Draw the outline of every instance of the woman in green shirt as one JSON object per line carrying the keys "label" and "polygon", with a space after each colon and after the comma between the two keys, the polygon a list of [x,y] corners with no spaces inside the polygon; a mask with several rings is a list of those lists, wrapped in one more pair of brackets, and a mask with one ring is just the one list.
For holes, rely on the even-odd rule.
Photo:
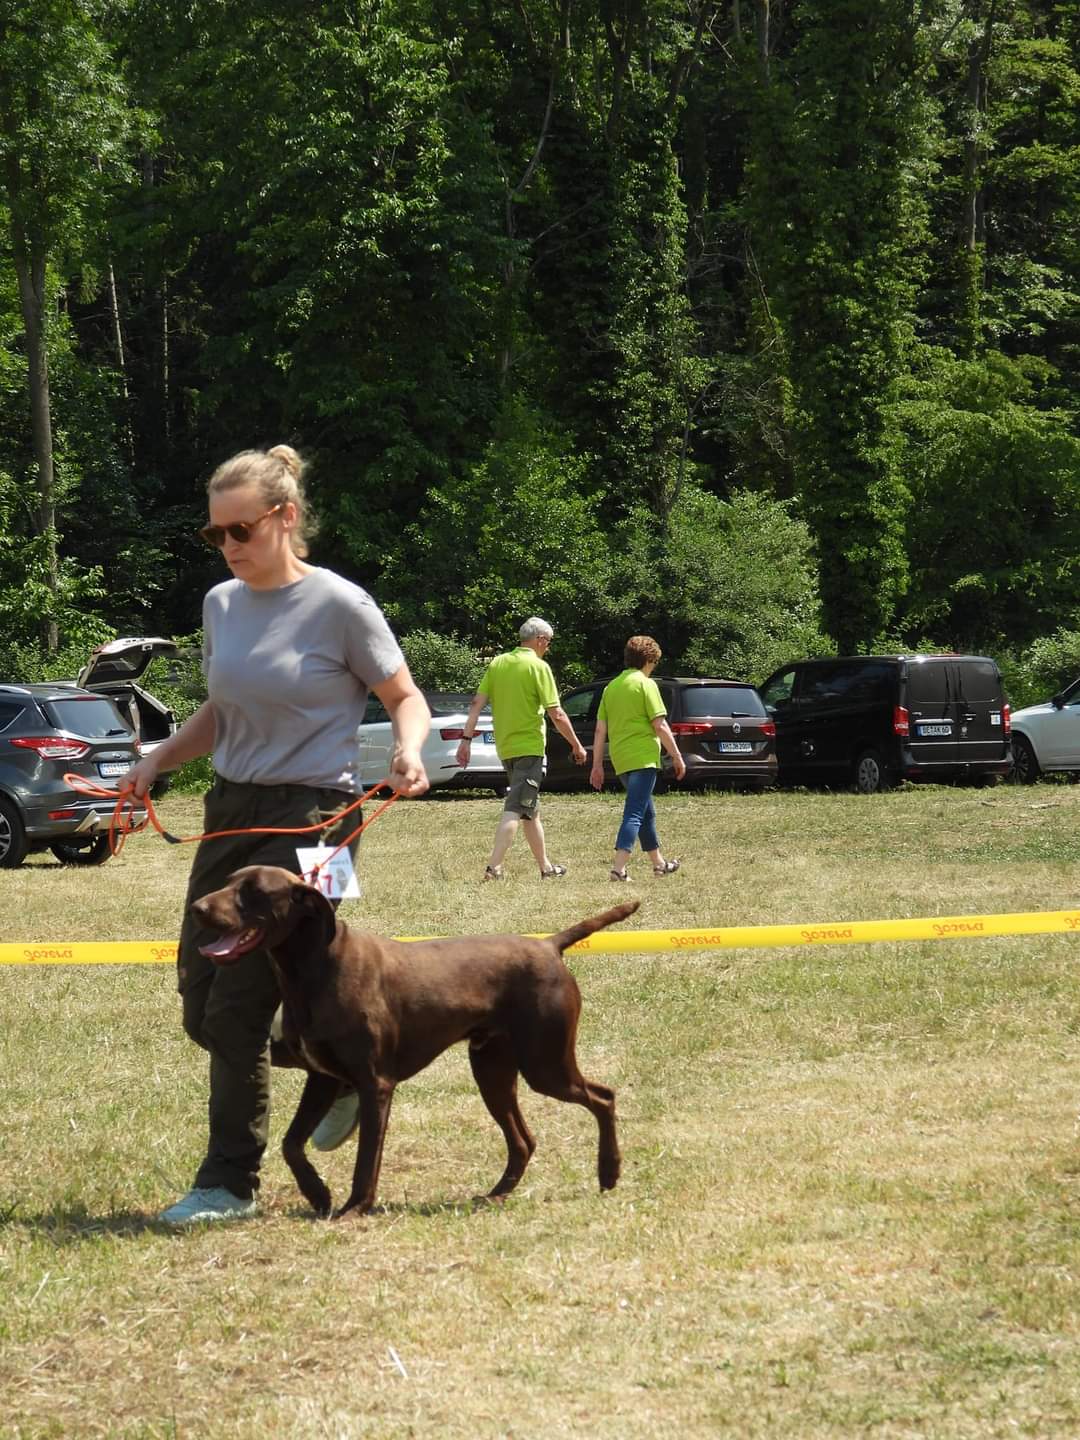
{"label": "woman in green shirt", "polygon": [[653,793],[660,765],[661,745],[671,755],[675,779],[682,780],[687,768],[666,719],[666,708],[652,674],[662,654],[659,646],[651,636],[640,635],[629,638],[624,650],[624,671],[605,687],[598,710],[590,782],[597,791],[603,787],[604,744],[610,739],[612,764],[626,792],[623,817],[616,840],[611,880],[628,881],[627,863],[637,841],[649,857],[656,875],[668,875],[679,869],[679,860],[665,860],[657,834]]}

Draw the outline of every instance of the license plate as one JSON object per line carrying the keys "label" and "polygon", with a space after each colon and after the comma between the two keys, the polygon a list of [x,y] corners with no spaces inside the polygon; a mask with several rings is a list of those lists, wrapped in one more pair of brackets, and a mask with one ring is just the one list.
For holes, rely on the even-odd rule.
{"label": "license plate", "polygon": [[744,741],[731,741],[727,742],[720,742],[717,747],[720,753],[736,753],[743,754],[752,752],[753,748],[752,742]]}
{"label": "license plate", "polygon": [[494,744],[494,731],[483,731],[481,737],[484,743],[489,745]]}
{"label": "license plate", "polygon": [[124,774],[130,769],[133,762],[115,761],[109,762],[99,762],[98,765],[99,774],[103,777],[112,777]]}
{"label": "license plate", "polygon": [[922,724],[918,726],[918,735],[927,737],[934,736],[950,737],[952,732],[951,725],[947,724]]}

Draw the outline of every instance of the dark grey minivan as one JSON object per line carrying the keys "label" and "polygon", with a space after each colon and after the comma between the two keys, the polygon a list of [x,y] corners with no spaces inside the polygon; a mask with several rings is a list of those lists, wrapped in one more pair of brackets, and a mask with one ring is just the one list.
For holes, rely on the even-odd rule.
{"label": "dark grey minivan", "polygon": [[989,657],[972,655],[905,655],[901,654],[799,660],[779,668],[758,688],[775,724],[780,783],[852,783],[861,793],[876,793],[901,780],[930,781],[965,779],[992,784],[1011,769],[1010,714],[997,664]]}

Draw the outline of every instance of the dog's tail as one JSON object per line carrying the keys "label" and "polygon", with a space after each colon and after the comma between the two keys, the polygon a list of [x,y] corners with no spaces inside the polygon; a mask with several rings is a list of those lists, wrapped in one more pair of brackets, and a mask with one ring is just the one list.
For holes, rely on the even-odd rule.
{"label": "dog's tail", "polygon": [[582,921],[552,936],[552,941],[561,952],[599,930],[626,919],[639,908],[640,901],[634,900],[616,906],[606,911]]}

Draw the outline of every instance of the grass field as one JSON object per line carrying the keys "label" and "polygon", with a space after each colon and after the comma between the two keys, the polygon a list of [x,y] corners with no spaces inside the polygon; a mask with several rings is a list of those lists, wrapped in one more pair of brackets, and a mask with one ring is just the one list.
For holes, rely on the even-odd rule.
{"label": "grass field", "polygon": [[[540,1144],[520,1189],[500,1208],[470,1204],[502,1171],[502,1141],[476,1093],[460,1046],[398,1091],[388,1133],[378,1214],[341,1225],[312,1220],[276,1150],[301,1082],[295,1072],[275,1072],[275,1115],[257,1220],[169,1234],[151,1217],[188,1187],[205,1138],[205,1056],[182,1036],[172,974],[162,967],[0,967],[0,1436],[204,1437],[208,1440],[517,1437],[1073,1437],[1080,1433],[1080,1311],[1076,1262],[1080,1228],[1080,939],[1036,938],[570,958],[585,997],[579,1053],[584,1071],[617,1087],[625,1175],[610,1195],[595,1189],[596,1126],[586,1112],[524,1092],[521,1103]],[[656,881],[641,860],[617,895],[606,876],[620,802],[613,796],[548,796],[550,853],[571,866],[565,881],[540,883],[519,840],[505,885],[478,885],[499,803],[461,796],[396,806],[369,831],[361,861],[365,897],[344,907],[349,922],[391,934],[553,929],[634,893],[643,901],[630,926],[655,928],[1071,908],[1080,905],[1080,787],[908,789],[887,796],[670,794],[660,801],[664,849],[685,861],[679,876]],[[100,871],[63,870],[45,855],[0,878],[0,939],[22,941],[174,938],[191,850],[142,836]],[[197,802],[168,796],[162,818],[177,833],[198,830]],[[318,1161],[336,1195],[344,1194],[353,1156],[350,1147]]]}

